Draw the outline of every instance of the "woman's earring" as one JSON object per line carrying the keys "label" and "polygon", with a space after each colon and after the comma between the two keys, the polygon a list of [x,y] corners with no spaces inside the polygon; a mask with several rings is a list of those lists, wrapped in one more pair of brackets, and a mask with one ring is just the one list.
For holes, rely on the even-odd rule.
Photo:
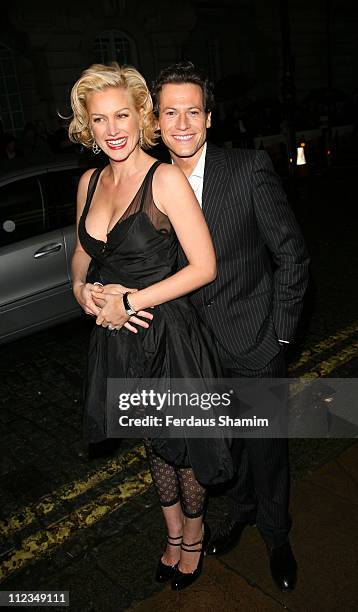
{"label": "woman's earring", "polygon": [[94,141],[92,146],[92,150],[95,155],[99,154],[101,152],[101,148],[97,145],[96,141]]}
{"label": "woman's earring", "polygon": [[143,130],[144,129],[140,129],[139,141],[139,145],[142,149],[144,143]]}

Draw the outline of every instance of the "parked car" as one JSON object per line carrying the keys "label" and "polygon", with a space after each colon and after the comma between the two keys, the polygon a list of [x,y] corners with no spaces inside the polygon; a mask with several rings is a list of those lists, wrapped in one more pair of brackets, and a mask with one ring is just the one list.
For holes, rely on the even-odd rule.
{"label": "parked car", "polygon": [[74,158],[70,159],[49,161],[43,164],[39,163],[26,167],[13,163],[6,168],[0,168],[0,344],[10,341],[40,330],[66,321],[82,313],[73,296],[71,288],[70,262],[75,243],[75,205],[78,180],[85,169],[85,164]]}

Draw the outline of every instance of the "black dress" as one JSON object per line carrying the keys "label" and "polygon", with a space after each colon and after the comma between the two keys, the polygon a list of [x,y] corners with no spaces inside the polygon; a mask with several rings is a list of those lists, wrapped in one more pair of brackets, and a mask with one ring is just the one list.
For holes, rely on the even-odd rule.
{"label": "black dress", "polygon": [[[105,328],[95,325],[90,340],[84,411],[84,421],[87,438],[91,442],[97,442],[106,438],[106,422],[105,407],[107,378],[218,378],[221,374],[221,368],[211,335],[199,318],[188,298],[185,296],[155,307],[152,311],[154,317],[148,329],[140,328],[136,335],[123,327],[118,333],[110,333]],[[86,230],[86,219],[101,171],[95,169],[89,183],[86,203],[79,224],[79,238],[83,247],[92,258],[87,275],[87,282],[115,283],[142,289],[166,278],[176,272],[178,245],[176,236],[167,216],[156,207],[152,195],[152,177],[160,162],[155,162],[149,170],[137,193],[127,209],[108,234],[106,242],[93,238]],[[182,465],[191,465],[198,481],[205,485],[223,482],[234,476],[229,441],[222,439],[164,439],[152,440],[153,448],[166,460]]]}

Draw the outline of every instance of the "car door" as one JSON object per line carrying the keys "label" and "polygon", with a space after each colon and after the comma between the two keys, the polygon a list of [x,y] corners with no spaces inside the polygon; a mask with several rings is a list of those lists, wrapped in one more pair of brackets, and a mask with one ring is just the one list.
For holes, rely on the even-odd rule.
{"label": "car door", "polygon": [[[71,286],[71,261],[77,238],[75,222],[76,218],[76,200],[78,184],[80,178],[84,171],[84,167],[75,167],[71,168],[55,168],[49,169],[47,174],[44,178],[44,189],[46,204],[46,213],[49,226],[54,229],[61,228],[63,235],[65,249],[68,280]],[[66,307],[70,309],[76,309],[79,313],[81,312],[71,290],[68,294]]]}
{"label": "car door", "polygon": [[71,276],[70,266],[72,256],[76,242],[76,230],[75,226],[76,214],[76,199],[78,183],[84,171],[84,167],[75,167],[71,168],[57,168],[49,169],[45,177],[41,180],[44,184],[44,190],[46,205],[47,223],[53,229],[62,229],[63,233],[67,261],[68,277],[70,282]]}
{"label": "car door", "polygon": [[0,186],[0,343],[50,325],[64,318],[64,310],[69,289],[69,282],[63,233],[59,228],[48,232],[44,203],[39,178],[34,176],[16,180]]}

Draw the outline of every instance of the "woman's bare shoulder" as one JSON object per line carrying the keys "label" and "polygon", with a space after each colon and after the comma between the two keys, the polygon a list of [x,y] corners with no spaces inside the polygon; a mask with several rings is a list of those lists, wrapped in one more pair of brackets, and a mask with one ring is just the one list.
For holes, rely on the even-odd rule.
{"label": "woman's bare shoulder", "polygon": [[80,201],[84,199],[86,196],[90,180],[93,174],[96,170],[96,168],[91,168],[87,170],[81,175],[78,185],[78,192],[77,190],[78,197]]}
{"label": "woman's bare shoulder", "polygon": [[87,170],[81,175],[79,182],[79,188],[83,188],[85,187],[87,188],[91,177],[94,172],[97,169],[95,168],[91,168]]}

